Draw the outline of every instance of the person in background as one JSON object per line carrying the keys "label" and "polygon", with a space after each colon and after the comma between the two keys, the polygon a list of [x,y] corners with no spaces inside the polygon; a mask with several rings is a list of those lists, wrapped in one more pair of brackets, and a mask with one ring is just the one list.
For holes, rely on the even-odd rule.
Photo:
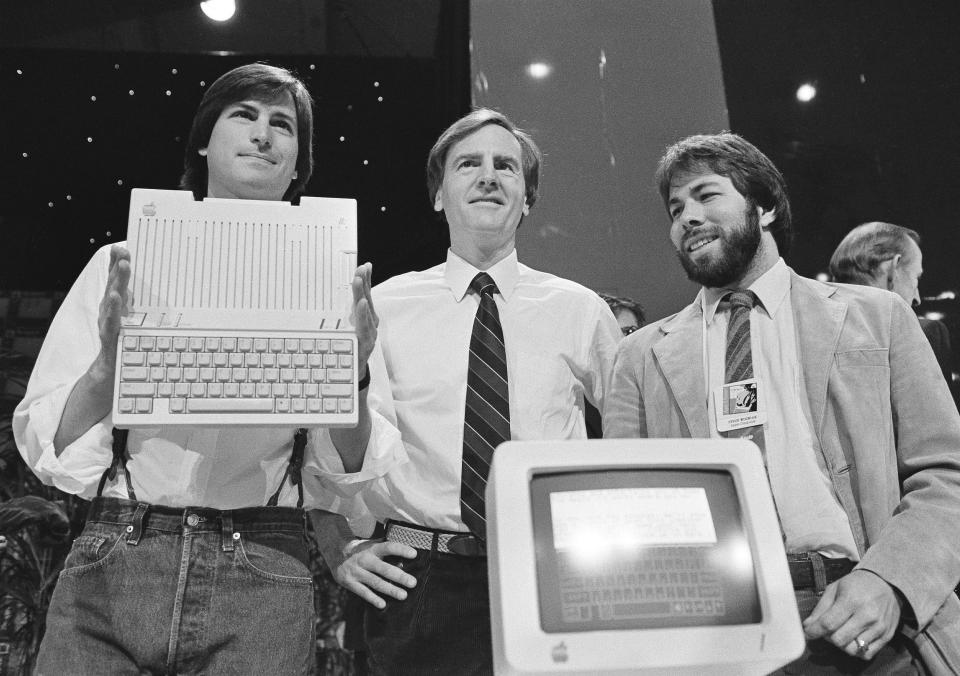
{"label": "person in background", "polygon": [[359,503],[385,526],[385,537],[351,542],[335,575],[359,606],[359,621],[348,621],[347,632],[366,651],[371,674],[492,674],[492,655],[486,557],[484,487],[494,448],[504,440],[584,438],[583,401],[603,402],[619,334],[615,318],[597,294],[573,282],[520,264],[515,244],[517,227],[538,199],[541,154],[533,140],[499,112],[479,108],[452,124],[431,148],[427,163],[428,194],[435,210],[445,216],[451,241],[445,264],[392,278],[372,289],[379,336],[370,360],[370,408],[374,431],[383,425],[399,431],[399,443],[410,459],[361,491]]}
{"label": "person in background", "polygon": [[[855,227],[842,240],[832,255],[829,266],[833,282],[866,285],[885,289],[897,294],[913,307],[920,305],[919,280],[923,273],[923,261],[920,236],[914,230],[885,222],[868,222]],[[919,317],[920,325],[934,352],[944,377],[953,390],[952,366],[953,360],[949,330],[942,321]]]}
{"label": "person in background", "polygon": [[[607,304],[615,316],[623,336],[629,335],[646,324],[646,316],[643,307],[636,301],[628,297],[614,296],[600,292],[598,294]],[[599,410],[587,401],[584,408],[584,414],[587,433],[587,437],[591,439],[602,438],[602,419]]]}
{"label": "person in background", "polygon": [[[155,427],[127,431],[114,428],[111,417],[118,332],[126,307],[131,268],[129,251],[122,244],[100,248],[73,285],[51,325],[13,422],[15,440],[28,466],[47,484],[92,500],[84,530],[74,543],[53,593],[37,664],[38,674],[175,673],[312,673],[315,652],[313,588],[305,538],[305,508],[315,505],[319,493],[377,477],[403,458],[367,458],[344,443],[335,448],[326,430],[276,427]],[[302,192],[312,172],[312,101],[303,83],[285,69],[256,62],[228,71],[207,89],[196,113],[186,148],[182,187],[201,197],[291,201]],[[376,336],[361,301],[358,329],[361,369]],[[369,292],[369,265],[359,268],[354,281],[355,299]]]}
{"label": "person in background", "polygon": [[[827,674],[870,673],[956,673],[960,668],[960,603],[952,590],[960,576],[960,542],[955,533],[960,511],[960,418],[932,353],[910,307],[896,294],[873,288],[823,283],[797,276],[783,261],[791,239],[791,212],[783,176],[765,155],[737,134],[691,136],[668,148],[657,169],[657,181],[670,221],[670,237],[686,275],[702,287],[694,302],[676,314],[647,326],[621,341],[604,416],[605,437],[741,437],[756,444],[765,462],[807,642],[804,656],[778,673]],[[721,403],[749,386],[760,418],[725,414]]]}

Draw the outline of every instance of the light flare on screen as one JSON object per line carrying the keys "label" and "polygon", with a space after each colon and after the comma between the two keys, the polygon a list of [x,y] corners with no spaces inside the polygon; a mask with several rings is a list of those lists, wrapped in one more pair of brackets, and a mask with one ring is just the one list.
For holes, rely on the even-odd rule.
{"label": "light flare on screen", "polygon": [[658,487],[654,488],[621,488],[554,492],[550,494],[554,545],[557,550],[564,550],[581,563],[599,562],[615,554],[650,546],[667,546],[716,544],[717,536],[705,489],[701,487]]}

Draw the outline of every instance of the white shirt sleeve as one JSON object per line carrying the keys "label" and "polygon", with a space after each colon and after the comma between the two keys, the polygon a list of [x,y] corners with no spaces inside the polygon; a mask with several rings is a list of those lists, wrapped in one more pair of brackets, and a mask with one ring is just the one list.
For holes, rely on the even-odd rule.
{"label": "white shirt sleeve", "polygon": [[111,463],[112,422],[108,415],[70,445],[57,457],[53,444],[67,400],[77,382],[87,370],[100,350],[98,323],[99,305],[105,289],[108,273],[110,245],[97,251],[80,275],[63,302],[50,326],[29,381],[25,396],[13,414],[13,430],[16,443],[26,463],[43,482],[66,492],[88,498],[94,496],[101,474]]}

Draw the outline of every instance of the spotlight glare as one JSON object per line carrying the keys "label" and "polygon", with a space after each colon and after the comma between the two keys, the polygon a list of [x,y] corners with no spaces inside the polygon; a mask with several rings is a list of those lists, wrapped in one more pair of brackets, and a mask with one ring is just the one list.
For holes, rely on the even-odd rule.
{"label": "spotlight glare", "polygon": [[537,79],[542,79],[548,76],[552,69],[548,64],[541,62],[533,62],[526,68],[530,76]]}
{"label": "spotlight glare", "polygon": [[201,8],[205,15],[212,20],[220,22],[226,21],[230,19],[234,16],[236,9],[235,0],[206,0],[200,3]]}
{"label": "spotlight glare", "polygon": [[812,100],[816,96],[817,92],[816,88],[811,83],[804,83],[798,87],[796,94],[798,101],[806,103]]}

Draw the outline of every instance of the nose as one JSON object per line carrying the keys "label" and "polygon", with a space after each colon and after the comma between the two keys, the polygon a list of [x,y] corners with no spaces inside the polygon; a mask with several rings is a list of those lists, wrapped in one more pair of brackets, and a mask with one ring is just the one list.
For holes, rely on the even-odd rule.
{"label": "nose", "polygon": [[260,148],[269,147],[271,143],[271,129],[269,124],[258,120],[250,127],[250,141],[255,144]]}
{"label": "nose", "polygon": [[702,224],[704,219],[702,207],[698,201],[694,200],[690,200],[683,205],[682,212],[679,216],[678,220],[685,230],[689,230]]}
{"label": "nose", "polygon": [[482,162],[478,178],[478,183],[480,187],[488,190],[492,190],[498,188],[498,178],[492,162],[489,158]]}

